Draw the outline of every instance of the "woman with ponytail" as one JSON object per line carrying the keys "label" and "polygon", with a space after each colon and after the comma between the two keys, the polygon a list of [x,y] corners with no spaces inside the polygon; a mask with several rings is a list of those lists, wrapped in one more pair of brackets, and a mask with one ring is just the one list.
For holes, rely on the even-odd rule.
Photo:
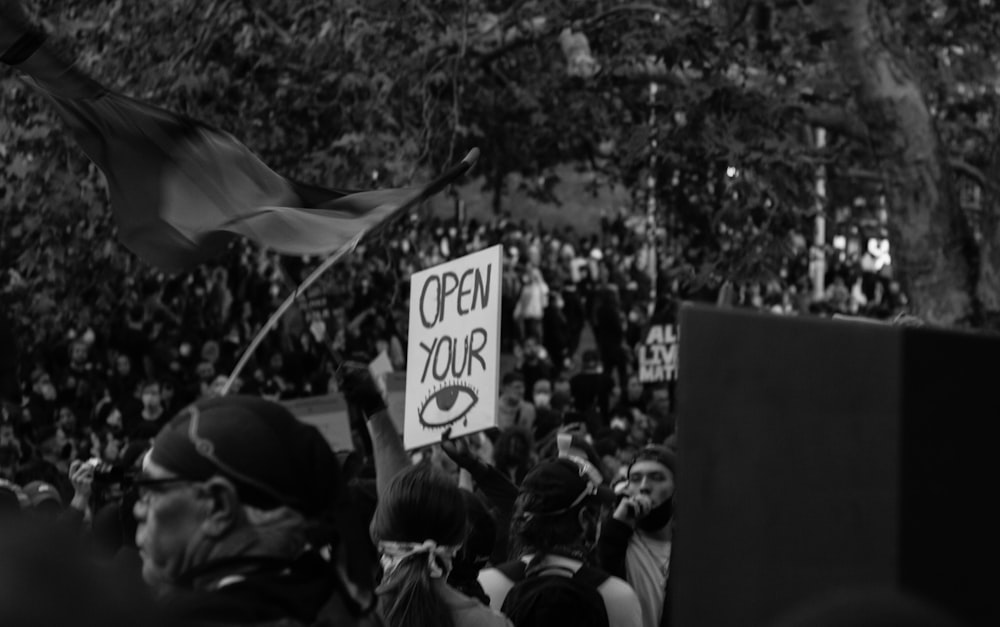
{"label": "woman with ponytail", "polygon": [[394,477],[379,502],[373,523],[372,531],[379,548],[383,570],[382,584],[378,590],[378,609],[386,627],[424,627],[431,624],[437,627],[512,627],[510,622],[500,614],[452,588],[447,582],[456,555],[466,540],[467,530],[466,504],[460,488],[427,464],[408,468]]}

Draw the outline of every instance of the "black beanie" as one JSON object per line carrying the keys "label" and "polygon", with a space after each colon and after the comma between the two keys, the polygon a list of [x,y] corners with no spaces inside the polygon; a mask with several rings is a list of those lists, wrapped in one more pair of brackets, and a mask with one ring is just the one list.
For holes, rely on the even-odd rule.
{"label": "black beanie", "polygon": [[183,410],[163,428],[154,440],[150,454],[150,460],[183,478],[203,480],[219,474],[233,482],[245,504],[265,509],[286,505],[308,516],[317,516],[327,512],[344,497],[344,486],[335,454],[315,427],[299,422],[285,406],[258,397],[228,396],[199,402]]}
{"label": "black beanie", "polygon": [[676,457],[673,451],[665,446],[659,445],[647,445],[637,453],[630,466],[639,461],[654,461],[668,468],[672,473],[676,475]]}

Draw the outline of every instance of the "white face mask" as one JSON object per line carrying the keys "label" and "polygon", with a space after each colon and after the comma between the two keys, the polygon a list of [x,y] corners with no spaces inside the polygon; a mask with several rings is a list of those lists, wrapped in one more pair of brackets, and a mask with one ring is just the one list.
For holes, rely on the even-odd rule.
{"label": "white face mask", "polygon": [[547,407],[551,398],[551,394],[547,393],[536,393],[533,398],[535,406]]}

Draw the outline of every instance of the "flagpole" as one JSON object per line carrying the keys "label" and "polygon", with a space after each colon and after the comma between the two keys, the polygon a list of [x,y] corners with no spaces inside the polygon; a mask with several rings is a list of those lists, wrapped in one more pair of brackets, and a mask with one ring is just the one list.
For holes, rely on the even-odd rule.
{"label": "flagpole", "polygon": [[331,267],[347,254],[353,251],[365,236],[381,232],[407,212],[441,191],[471,169],[480,155],[478,148],[473,148],[462,160],[425,187],[405,202],[387,218],[370,229],[361,231],[346,244],[332,254],[292,291],[270,317],[245,350],[220,391],[221,396],[227,395],[235,381],[268,333],[273,329],[284,314],[298,298],[321,276]]}
{"label": "flagpole", "polygon": [[361,231],[353,239],[327,258],[298,286],[292,291],[274,312],[243,353],[240,359],[230,374],[219,394],[225,396],[230,390],[236,379],[267,334],[276,326],[278,321],[297,299],[302,294],[323,274],[333,265],[348,253],[355,249],[367,231]]}

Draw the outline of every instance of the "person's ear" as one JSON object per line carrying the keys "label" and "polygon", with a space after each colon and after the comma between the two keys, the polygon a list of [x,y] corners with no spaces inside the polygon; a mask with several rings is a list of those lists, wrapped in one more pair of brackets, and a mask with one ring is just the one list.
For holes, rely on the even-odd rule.
{"label": "person's ear", "polygon": [[203,483],[201,488],[206,500],[208,511],[203,525],[207,535],[211,537],[220,537],[228,533],[239,523],[243,516],[243,508],[235,487],[232,482],[223,477],[216,476]]}

